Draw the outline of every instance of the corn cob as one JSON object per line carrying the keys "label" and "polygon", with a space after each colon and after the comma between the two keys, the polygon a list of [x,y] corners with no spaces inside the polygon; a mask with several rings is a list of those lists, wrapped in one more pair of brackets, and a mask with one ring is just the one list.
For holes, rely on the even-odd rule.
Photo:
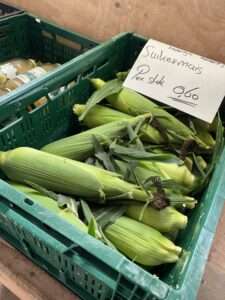
{"label": "corn cob", "polygon": [[165,237],[158,231],[151,227],[126,217],[120,217],[112,224],[107,226],[104,232],[107,238],[123,253],[132,260],[139,264],[146,266],[156,266],[165,263],[173,263],[177,261],[181,252],[183,250]]}
{"label": "corn cob", "polygon": [[75,161],[26,147],[21,147],[16,149],[5,152],[0,152],[0,167],[9,179],[24,183],[27,181],[33,182],[50,190],[67,194],[76,195],[89,198],[89,200],[99,199],[103,201],[107,198],[119,197],[127,199],[133,199],[141,201],[146,201],[148,197],[145,192],[141,190],[135,185],[120,179],[118,174],[111,172],[83,163]]}
{"label": "corn cob", "polygon": [[[129,183],[121,179],[117,173],[112,172],[90,165],[51,154],[27,147],[21,147],[5,152],[0,152],[0,168],[6,175],[9,179],[23,183],[29,181],[51,190],[65,194],[75,195],[87,198],[90,201],[104,202],[106,200],[112,200],[124,199],[135,200],[145,202],[149,200],[153,200],[151,193],[149,194],[139,188],[137,185]],[[194,198],[185,196],[181,198],[170,194],[169,199],[177,205],[182,205],[184,204],[192,209],[196,202]]]}
{"label": "corn cob", "polygon": [[161,232],[165,232],[167,233],[186,228],[187,222],[188,220],[186,216],[179,212],[174,208],[169,206],[161,210],[157,210],[149,206],[146,208],[144,208],[140,206],[134,205],[129,205],[126,211],[126,215],[131,218],[139,221],[147,225],[151,226],[157,230]]}
{"label": "corn cob", "polygon": [[[179,166],[179,165],[175,163],[171,163],[154,161],[146,161],[142,160],[144,161],[138,161],[137,165],[134,171],[135,171],[136,176],[138,177],[141,182],[143,182],[148,178],[151,176],[158,176],[162,179],[166,180],[167,179],[171,179],[175,181],[177,183],[189,189],[193,189],[197,183],[197,178],[190,172],[188,168],[184,165]],[[124,161],[116,160],[116,163],[119,167],[121,174],[125,176],[127,172],[127,165]]]}
{"label": "corn cob", "polygon": [[[150,112],[160,123],[163,128],[168,132],[168,134],[173,136],[173,138],[180,137],[176,140],[179,144],[181,142],[181,138],[185,140],[193,139],[203,148],[208,149],[209,147],[195,135],[193,131],[180,121],[176,118],[163,109],[155,103],[143,96],[139,94],[134,91],[127,88],[123,88],[118,94],[114,94],[108,97],[107,96],[107,100],[112,106],[120,111],[134,116]],[[103,80],[96,78],[98,79],[91,79],[91,82],[96,89],[100,89],[105,83]]]}
{"label": "corn cob", "polygon": [[140,121],[145,119],[145,116],[140,116],[138,117],[121,121],[117,121],[94,128],[80,133],[51,143],[42,148],[43,151],[55,154],[61,156],[81,161],[84,160],[93,154],[94,151],[93,136],[97,136],[101,143],[107,142],[107,140],[119,137],[123,135],[127,132],[127,125],[134,126]]}
{"label": "corn cob", "polygon": [[49,197],[43,195],[34,189],[24,185],[14,182],[10,182],[11,185],[17,190],[25,194],[35,202],[41,206],[52,212],[76,227],[85,232],[87,232],[87,226],[77,217],[70,211],[66,209],[60,209],[58,206],[56,201]]}
{"label": "corn cob", "polygon": [[[84,119],[84,123],[87,127],[91,128],[106,124],[112,122],[122,120],[130,119],[133,117],[129,115],[101,105],[95,105],[87,114]],[[142,127],[141,132],[141,139],[147,142],[152,142],[156,144],[160,144],[164,142],[164,141],[158,130],[153,127],[149,125],[146,124]],[[75,113],[79,118],[85,110],[85,105],[76,104],[73,108],[74,113]]]}
{"label": "corn cob", "polygon": [[[160,177],[162,180],[171,179],[169,175],[168,176],[164,170],[163,174],[158,166],[157,168],[157,161],[155,166],[153,162],[143,161],[138,161],[138,165],[133,168],[133,173],[131,173],[129,171],[127,163],[120,160],[115,160],[117,167],[117,172],[124,176],[126,180],[132,183],[136,183],[137,178],[140,183],[144,183],[148,179],[151,177]],[[164,188],[165,195],[169,200],[170,205],[177,208],[184,207],[191,209],[194,208],[197,201],[192,197],[184,195],[190,190],[194,189],[197,183],[197,179],[191,173],[186,175],[191,177],[185,181],[187,185],[188,182],[188,186],[184,184],[181,178],[184,177],[183,175],[180,177],[173,173],[173,176],[179,184],[181,182],[185,188],[184,191],[172,190],[168,188]],[[184,166],[183,173],[189,172],[189,170]],[[178,170],[178,174],[180,173],[182,174],[182,170]],[[128,172],[130,174],[128,179],[127,176]],[[175,165],[175,169],[180,167]],[[150,190],[154,191],[154,187]],[[149,162],[150,166],[147,166]],[[172,167],[168,167],[169,170]]]}

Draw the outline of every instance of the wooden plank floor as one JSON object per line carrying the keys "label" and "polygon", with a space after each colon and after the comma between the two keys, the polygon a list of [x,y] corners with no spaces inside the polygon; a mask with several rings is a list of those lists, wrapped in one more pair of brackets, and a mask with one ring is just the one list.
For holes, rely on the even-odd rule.
{"label": "wooden plank floor", "polygon": [[[56,300],[60,299],[67,300],[78,300],[78,298],[62,285],[44,271],[35,265],[15,249],[0,239],[0,283],[5,286],[15,294],[19,298],[23,300]],[[219,224],[213,246],[210,254],[203,281],[199,293],[198,300],[225,300],[225,228],[225,207]],[[17,299],[4,289],[0,290],[0,300],[12,300]]]}
{"label": "wooden plank floor", "polygon": [[[0,283],[6,287],[21,300],[77,300],[79,299],[61,284],[52,277],[47,274],[46,272],[35,265],[19,252],[8,244],[1,240],[0,243]],[[7,297],[8,292],[3,289],[2,292],[2,297],[0,300],[8,300],[13,299],[8,295]]]}

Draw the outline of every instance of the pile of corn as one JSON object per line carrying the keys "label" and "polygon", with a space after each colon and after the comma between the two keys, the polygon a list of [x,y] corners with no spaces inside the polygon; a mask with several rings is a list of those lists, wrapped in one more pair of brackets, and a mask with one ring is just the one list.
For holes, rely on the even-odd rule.
{"label": "pile of corn", "polygon": [[[23,85],[28,83],[35,79],[36,79],[46,74],[56,68],[59,64],[44,63],[38,62],[32,59],[15,58],[0,64],[0,96],[3,96]],[[44,97],[32,103],[34,104],[28,107],[29,111],[46,103],[48,98]]]}
{"label": "pile of corn", "polygon": [[163,107],[135,92],[123,87],[120,79],[115,79],[106,83],[100,79],[92,79],[91,83],[96,90],[88,100],[86,104],[74,104],[73,111],[82,124],[86,126],[86,130],[47,145],[40,150],[24,147],[18,148],[5,152],[0,152],[0,167],[15,188],[24,193],[32,200],[81,230],[88,233],[112,247],[120,251],[133,261],[144,266],[156,266],[161,264],[177,262],[183,250],[170,237],[175,235],[186,227],[188,223],[187,211],[193,209],[197,203],[196,198],[205,186],[220,154],[223,144],[223,129],[219,115],[215,118],[214,122],[210,125],[183,114],[170,113]]}

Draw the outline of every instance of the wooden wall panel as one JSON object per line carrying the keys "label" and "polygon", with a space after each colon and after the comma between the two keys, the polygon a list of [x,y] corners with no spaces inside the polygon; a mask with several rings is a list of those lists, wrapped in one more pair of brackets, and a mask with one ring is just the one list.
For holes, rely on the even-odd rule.
{"label": "wooden wall panel", "polygon": [[209,57],[225,62],[225,0],[123,0],[37,0],[9,0],[4,2],[16,5],[71,29],[87,35],[100,41],[104,40],[122,31],[135,31],[146,36],[152,37]]}

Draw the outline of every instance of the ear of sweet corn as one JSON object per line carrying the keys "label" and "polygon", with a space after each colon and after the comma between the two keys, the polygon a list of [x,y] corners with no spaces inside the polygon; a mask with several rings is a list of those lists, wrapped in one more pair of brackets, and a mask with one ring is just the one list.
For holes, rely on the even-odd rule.
{"label": "ear of sweet corn", "polygon": [[159,231],[167,233],[186,228],[188,217],[179,212],[174,208],[169,206],[161,210],[157,210],[149,206],[144,208],[142,207],[144,206],[132,205],[128,206],[128,207],[126,211],[126,215],[131,218],[139,221],[154,228]]}
{"label": "ear of sweet corn", "polygon": [[132,260],[139,264],[146,266],[155,266],[166,263],[173,263],[178,260],[182,250],[181,248],[177,246],[171,241],[165,237],[158,231],[151,227],[131,219],[127,217],[120,217],[112,224],[107,226],[104,232],[107,238],[123,253]]}
{"label": "ear of sweet corn", "polygon": [[[195,175],[192,174],[188,168],[184,165],[179,165],[175,163],[164,162],[154,161],[147,161],[141,160],[137,162],[137,166],[135,167],[134,172],[141,182],[143,182],[147,179],[152,176],[159,176],[163,180],[170,179],[179,184],[189,189],[193,189],[197,183],[197,179]],[[127,163],[116,159],[116,164],[118,165],[122,175],[126,176],[125,175],[127,171]]]}
{"label": "ear of sweet corn", "polygon": [[[135,116],[146,113],[151,112],[152,115],[157,118],[162,126],[167,132],[172,134],[172,135],[176,140],[176,135],[186,140],[193,139],[203,148],[208,149],[209,147],[195,135],[193,131],[186,126],[186,125],[170,114],[165,110],[145,97],[132,90],[127,88],[123,88],[118,94],[114,94],[108,97],[107,96],[107,101],[115,108],[122,112]],[[106,83],[102,80],[98,78],[96,79],[91,79],[92,85],[97,89],[99,89]],[[176,142],[182,142],[179,137]]]}
{"label": "ear of sweet corn", "polygon": [[[129,183],[121,179],[117,173],[112,172],[90,165],[51,154],[27,147],[21,147],[7,152],[0,152],[0,168],[6,175],[9,179],[23,183],[26,182],[32,182],[45,188],[56,192],[84,197],[89,201],[105,202],[106,200],[111,201],[122,199],[135,200],[144,202],[155,200],[151,192],[147,193],[135,184]],[[168,198],[171,204],[176,206],[185,205],[190,208],[195,207],[196,200],[191,197],[180,195],[176,195],[172,192],[168,191]]]}
{"label": "ear of sweet corn", "polygon": [[166,180],[167,179],[171,179],[175,181],[177,183],[191,189],[196,185],[197,180],[194,174],[192,174],[188,168],[184,165],[179,165],[175,163],[158,162],[144,161],[140,161],[140,166],[149,170],[153,168],[158,168],[160,172]]}
{"label": "ear of sweet corn", "polygon": [[[83,120],[85,125],[90,128],[96,127],[105,124],[116,121],[130,119],[133,117],[129,115],[105,106],[99,105],[95,105],[87,114]],[[145,124],[140,131],[141,133],[141,139],[148,142],[152,142],[156,144],[159,144],[164,142],[164,140],[158,130],[153,127],[149,125]],[[76,104],[73,108],[74,113],[79,117],[85,110],[85,105]]]}
{"label": "ear of sweet corn", "polygon": [[119,137],[123,135],[127,132],[127,125],[134,126],[147,117],[147,116],[137,116],[139,117],[124,120],[116,121],[112,123],[106,124],[74,135],[54,142],[49,144],[42,148],[42,152],[43,151],[55,154],[61,156],[81,161],[84,160],[93,154],[94,150],[93,136],[96,136],[100,142],[104,143],[111,139]]}
{"label": "ear of sweet corn", "polygon": [[211,148],[213,148],[215,145],[215,141],[210,133],[208,129],[204,124],[205,123],[198,121],[200,120],[194,119],[193,121],[195,129],[197,132],[197,134],[202,141]]}
{"label": "ear of sweet corn", "polygon": [[[130,182],[136,183],[136,181],[137,177],[139,182],[143,183],[148,179],[151,177],[160,177],[162,180],[171,179],[171,177],[165,173],[163,174],[156,164],[152,164],[151,167],[147,167],[144,165],[148,163],[148,161],[139,161],[137,165],[133,170],[133,174],[130,174],[129,178],[127,178],[127,175],[129,171],[127,163],[123,161],[119,160],[115,160],[115,162],[118,168],[118,172],[121,174]],[[190,196],[185,195],[181,192],[168,189],[170,188],[166,188],[164,189],[166,197],[170,200],[169,201],[170,205],[177,208],[184,207],[191,209],[193,209],[197,203],[196,199]],[[195,181],[193,181],[193,185],[187,187],[190,188],[191,189],[195,187],[195,184],[197,184],[197,179],[195,183]],[[155,192],[154,187],[151,191]],[[178,182],[181,179],[179,178]],[[135,173],[135,177],[133,176]],[[186,188],[185,184],[184,187]],[[175,174],[174,177],[176,177]],[[185,171],[186,173],[186,168]]]}
{"label": "ear of sweet corn", "polygon": [[32,182],[50,190],[65,194],[75,195],[87,198],[90,201],[98,200],[104,202],[106,198],[112,200],[118,197],[121,199],[126,199],[142,201],[147,201],[149,197],[144,191],[139,189],[136,185],[127,182],[121,179],[118,174],[98,168],[94,166],[75,161],[27,147],[21,147],[7,152],[0,152],[0,168],[6,175],[9,179],[24,183],[25,182]]}
{"label": "ear of sweet corn", "polygon": [[49,197],[43,195],[34,189],[22,184],[15,182],[9,182],[15,189],[23,193],[28,197],[41,206],[45,208],[51,212],[57,215],[69,223],[73,225],[81,230],[85,232],[87,232],[87,226],[77,217],[70,211],[66,209],[60,209],[58,206],[56,201]]}

